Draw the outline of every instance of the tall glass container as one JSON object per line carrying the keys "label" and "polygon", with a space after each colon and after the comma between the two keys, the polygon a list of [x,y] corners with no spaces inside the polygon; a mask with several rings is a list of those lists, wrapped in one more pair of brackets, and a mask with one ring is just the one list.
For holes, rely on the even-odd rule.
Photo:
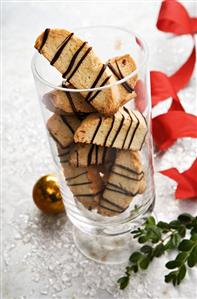
{"label": "tall glass container", "polygon": [[[73,225],[73,234],[75,243],[79,250],[88,257],[97,261],[105,263],[120,263],[126,260],[130,254],[133,243],[131,237],[130,231],[142,222],[145,216],[152,211],[154,205],[155,195],[153,173],[153,151],[151,129],[151,108],[150,87],[148,65],[148,56],[146,44],[140,37],[129,31],[121,28],[106,26],[85,27],[76,30],[78,35],[85,40],[89,41],[103,61],[107,61],[110,57],[117,57],[128,53],[135,61],[137,68],[125,77],[118,76],[116,82],[111,85],[106,83],[104,86],[87,89],[77,89],[62,85],[62,78],[60,73],[48,63],[48,61],[38,53],[35,54],[32,61],[32,70],[44,119],[47,129],[50,146],[54,162],[56,167],[62,195],[66,209],[67,215]],[[132,78],[135,82],[134,90],[136,94],[135,98],[127,102],[124,106],[131,111],[139,111],[145,119],[148,130],[141,149],[137,153],[141,164],[144,182],[143,191],[135,194],[127,193],[127,199],[128,205],[121,212],[117,203],[125,191],[116,188],[111,191],[111,199],[114,205],[105,205],[101,199],[108,183],[111,171],[116,173],[117,169],[113,168],[116,163],[116,156],[120,149],[113,149],[108,156],[108,161],[97,167],[97,174],[99,174],[99,181],[102,181],[102,190],[95,195],[97,197],[96,204],[89,207],[85,204],[88,200],[94,201],[88,189],[84,193],[84,187],[78,188],[78,192],[74,192],[72,186],[77,185],[74,177],[80,176],[80,171],[71,173],[74,166],[69,166],[67,159],[64,155],[66,151],[60,147],[56,138],[52,137],[48,129],[48,124],[49,120],[54,114],[53,110],[47,102],[47,95],[59,91],[74,95],[100,92],[105,89],[113,88],[113,86],[124,86],[127,81],[131,82]],[[98,213],[98,209],[97,205],[106,206],[105,212]],[[129,178],[130,174],[128,169],[128,186],[133,184],[133,180]],[[126,177],[127,170],[123,168],[122,178]],[[64,114],[59,108],[54,111],[60,115]],[[104,169],[107,168],[110,163],[109,172],[107,176]],[[124,154],[128,151],[123,152],[119,164],[124,160]],[[134,180],[141,180],[142,176],[136,178],[134,174]],[[83,120],[84,115],[80,115],[79,122]],[[84,168],[83,173],[87,174],[87,168]],[[128,129],[128,138],[130,133]],[[117,197],[117,189],[119,193]],[[118,211],[117,213],[112,210]]]}

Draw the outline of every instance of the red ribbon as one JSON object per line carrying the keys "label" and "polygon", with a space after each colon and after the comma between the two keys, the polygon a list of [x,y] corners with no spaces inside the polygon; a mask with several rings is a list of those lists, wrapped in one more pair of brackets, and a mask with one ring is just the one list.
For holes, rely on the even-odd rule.
{"label": "red ribbon", "polygon": [[162,2],[158,18],[157,24],[157,28],[162,31],[177,34],[175,35],[190,34],[194,34],[197,30],[197,18],[191,17],[189,15],[187,11],[182,4],[176,1],[171,0],[167,0]]}
{"label": "red ribbon", "polygon": [[182,173],[181,173],[175,168],[171,168],[167,170],[160,171],[160,173],[172,179],[178,183],[178,185],[175,193],[175,197],[178,199],[186,199],[190,198],[190,199],[194,198],[197,199],[197,158],[189,169]]}
{"label": "red ribbon", "polygon": [[[170,76],[158,71],[151,71],[151,87],[152,103],[153,107],[160,102],[170,97],[172,98],[172,103],[170,108],[167,113],[155,117],[152,122],[154,142],[159,150],[165,150],[171,146],[178,138],[187,137],[197,138],[197,117],[191,114],[186,113],[177,94],[189,81],[194,70],[196,59],[196,54],[195,43],[193,35],[197,30],[197,18],[190,17],[183,5],[176,1],[172,0],[167,0],[162,2],[157,23],[157,28],[162,31],[172,33],[176,35],[190,34],[194,41],[194,45],[190,55],[186,61],[175,73]],[[178,184],[175,194],[176,198],[184,199],[189,198],[197,198],[197,158],[191,167],[181,174],[176,168],[171,168],[160,172],[160,173],[169,177],[177,182]]]}
{"label": "red ribbon", "polygon": [[[169,111],[169,112],[158,116],[152,120],[153,128],[154,141],[157,147],[161,150],[165,150],[178,138],[186,137],[190,137],[197,138],[197,117],[191,114],[187,113],[183,111]],[[168,136],[168,139],[166,139],[166,136]]]}
{"label": "red ribbon", "polygon": [[[170,76],[158,71],[151,71],[151,85],[152,105],[154,106],[161,101],[169,97],[172,97],[172,103],[168,112],[153,119],[153,137],[158,149],[161,150],[165,150],[175,142],[177,138],[186,137],[184,132],[187,132],[187,137],[194,137],[193,130],[189,125],[183,121],[186,119],[190,119],[192,115],[187,115],[183,107],[177,94],[177,92],[185,86],[190,79],[193,72],[196,60],[196,55],[195,44],[192,51],[187,61],[174,73]],[[157,24],[158,29],[165,32],[169,32],[177,35],[186,34],[190,34],[193,38],[193,34],[197,31],[197,18],[190,17],[183,5],[176,1],[171,0],[167,0],[162,3],[159,14]],[[175,111],[179,109],[180,113],[172,114],[171,111]],[[176,117],[172,119],[172,115],[176,115]],[[168,124],[172,121],[172,125]],[[178,127],[180,123],[181,128]]]}

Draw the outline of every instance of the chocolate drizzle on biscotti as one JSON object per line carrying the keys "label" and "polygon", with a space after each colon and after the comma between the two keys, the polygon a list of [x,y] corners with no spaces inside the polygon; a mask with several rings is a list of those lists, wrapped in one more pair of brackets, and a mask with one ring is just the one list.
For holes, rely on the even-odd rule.
{"label": "chocolate drizzle on biscotti", "polygon": [[88,173],[88,171],[85,171],[75,176],[67,177],[66,180],[69,181],[73,180]]}
{"label": "chocolate drizzle on biscotti", "polygon": [[38,49],[39,53],[40,53],[42,49],[45,44],[49,34],[50,29],[48,28],[46,29],[45,30],[43,36],[43,37],[39,50]]}
{"label": "chocolate drizzle on biscotti", "polygon": [[135,171],[132,169],[123,165],[116,163],[113,165],[123,169],[124,170],[126,170],[133,173],[134,174],[138,175],[142,175],[145,173],[143,171],[139,172]]}
{"label": "chocolate drizzle on biscotti", "polygon": [[[123,79],[124,77],[122,73],[116,60],[115,61],[118,71],[114,68],[110,62],[108,62],[108,66],[109,68],[112,72],[117,78],[119,80]],[[127,83],[129,82],[123,82],[121,85],[130,93],[131,93],[135,90]]]}
{"label": "chocolate drizzle on biscotti", "polygon": [[87,158],[87,166],[91,165],[92,158],[92,154],[95,146],[94,147],[94,143],[90,148]]}
{"label": "chocolate drizzle on biscotti", "polygon": [[93,142],[97,134],[97,132],[98,132],[102,122],[102,117],[99,117],[99,122],[98,123],[95,131],[90,142],[90,143],[94,143]]}
{"label": "chocolate drizzle on biscotti", "polygon": [[[104,72],[107,66],[106,64],[103,64],[101,69],[98,75],[93,83],[90,88],[95,88],[96,86],[96,85],[102,76],[102,75]],[[93,92],[94,91],[90,91],[85,97],[85,100],[89,102],[89,98],[90,98]]]}
{"label": "chocolate drizzle on biscotti", "polygon": [[[80,59],[77,64],[73,71],[72,70],[76,60],[78,56],[81,51],[85,46],[87,43],[88,42],[84,42],[78,49],[73,56],[67,69],[63,74],[62,76],[63,78],[67,78],[68,82],[70,80],[78,69],[81,64],[86,57],[92,49],[92,47],[89,47]],[[68,77],[67,75],[71,72],[71,73]]]}
{"label": "chocolate drizzle on biscotti", "polygon": [[102,164],[104,164],[106,156],[107,151],[107,147],[104,147],[103,151]]}
{"label": "chocolate drizzle on biscotti", "polygon": [[107,210],[111,212],[119,214],[123,212],[124,210],[119,211],[121,210],[116,210],[112,208],[106,206],[102,204],[98,205],[103,209]]}
{"label": "chocolate drizzle on biscotti", "polygon": [[115,119],[114,115],[113,114],[111,125],[109,128],[109,129],[105,138],[103,146],[106,146],[108,138],[113,128],[114,123]]}
{"label": "chocolate drizzle on biscotti", "polygon": [[116,140],[122,128],[125,118],[123,114],[121,114],[122,116],[122,118],[117,131],[116,132],[116,133],[111,143],[111,147],[113,147],[114,143]]}
{"label": "chocolate drizzle on biscotti", "polygon": [[67,120],[66,116],[64,115],[60,115],[61,118],[64,123],[70,130],[74,135],[75,130],[74,132],[74,130]]}
{"label": "chocolate drizzle on biscotti", "polygon": [[70,75],[70,76],[67,77],[68,82],[73,76],[80,66],[85,59],[86,57],[92,49],[92,47],[91,47],[89,48],[88,48],[77,64],[76,66]]}
{"label": "chocolate drizzle on biscotti", "polygon": [[136,117],[137,121],[137,123],[135,129],[134,128],[133,133],[130,140],[128,147],[129,150],[132,143],[133,139],[135,135],[136,131],[138,128],[140,124],[140,122],[138,118],[134,112],[132,110],[133,115]]}
{"label": "chocolate drizzle on biscotti", "polygon": [[63,148],[63,146],[55,136],[49,131],[49,136],[50,134],[51,138],[53,138],[54,141],[62,148]]}
{"label": "chocolate drizzle on biscotti", "polygon": [[98,165],[98,156],[99,148],[96,144],[95,153],[95,164]]}
{"label": "chocolate drizzle on biscotti", "polygon": [[111,184],[110,185],[109,181],[105,189],[112,192],[120,194],[126,197],[131,196],[132,196],[132,194],[126,190],[118,187],[116,186],[115,188],[115,185]]}
{"label": "chocolate drizzle on biscotti", "polygon": [[66,91],[65,92],[66,94],[70,105],[76,117],[80,120],[82,120],[84,118],[77,110],[74,103],[70,92]]}
{"label": "chocolate drizzle on biscotti", "polygon": [[129,125],[126,133],[125,136],[122,146],[123,149],[125,145],[125,143],[126,141],[130,130],[133,122],[133,120],[130,114],[128,109],[125,107],[123,107],[124,111],[129,115],[130,121],[130,125]]}
{"label": "chocolate drizzle on biscotti", "polygon": [[87,182],[73,183],[67,185],[70,186],[74,186],[87,185],[92,184],[92,182],[91,181],[87,181]]}
{"label": "chocolate drizzle on biscotti", "polygon": [[105,201],[110,204],[117,208],[122,210],[123,208],[123,207],[117,204],[116,204],[108,199],[102,196],[102,200]]}
{"label": "chocolate drizzle on biscotti", "polygon": [[71,33],[71,34],[67,36],[65,40],[62,42],[57,51],[52,59],[50,63],[52,65],[57,61],[63,50],[68,43],[71,38],[72,37],[74,33]]}
{"label": "chocolate drizzle on biscotti", "polygon": [[127,190],[117,187],[114,186],[116,185],[111,184],[108,182],[106,187],[105,189],[112,192],[121,194],[122,195],[127,196],[131,196],[130,192],[127,191]]}
{"label": "chocolate drizzle on biscotti", "polygon": [[65,94],[66,94],[70,105],[75,115],[78,117],[79,113],[77,111],[75,106],[71,95],[70,92],[66,91],[65,90]]}
{"label": "chocolate drizzle on biscotti", "polygon": [[134,194],[133,192],[129,192],[126,190],[120,187],[120,186],[113,183],[109,183],[109,182],[107,183],[116,189],[117,190],[113,190],[113,191],[118,193],[122,193],[122,190],[126,196],[126,194],[130,196],[135,196],[140,192],[136,191]]}
{"label": "chocolate drizzle on biscotti", "polygon": [[71,92],[67,91],[66,88],[67,90],[67,85],[64,84],[64,82],[62,82],[62,86],[65,90],[64,91],[66,95],[70,105],[73,111],[73,112],[75,115],[80,121],[84,119],[85,115],[84,113],[78,112],[75,106],[72,96]]}
{"label": "chocolate drizzle on biscotti", "polygon": [[67,151],[63,152],[60,152],[58,155],[59,158],[66,156],[68,153],[69,155],[70,149],[70,145],[66,146],[63,148]]}
{"label": "chocolate drizzle on biscotti", "polygon": [[77,50],[73,56],[71,60],[69,65],[68,65],[67,69],[62,76],[64,79],[67,75],[72,69],[77,58],[79,54],[84,47],[87,43],[88,42],[83,42],[82,44]]}
{"label": "chocolate drizzle on biscotti", "polygon": [[102,193],[102,191],[99,191],[99,192],[91,194],[90,193],[84,194],[75,194],[76,197],[94,197]]}
{"label": "chocolate drizzle on biscotti", "polygon": [[114,213],[119,213],[117,214],[121,213],[121,212],[110,208],[105,206],[101,204],[99,206],[102,208]]}
{"label": "chocolate drizzle on biscotti", "polygon": [[137,178],[131,177],[127,175],[117,172],[113,170],[112,169],[112,173],[116,174],[117,175],[125,178],[129,180],[140,181],[142,181],[140,180],[144,177],[143,176],[139,178],[140,177]]}
{"label": "chocolate drizzle on biscotti", "polygon": [[[96,96],[101,92],[101,90],[97,90],[99,91],[96,91],[94,95],[91,95],[93,96],[89,98],[88,103],[91,103]],[[111,77],[111,75],[109,75],[109,76],[105,78],[105,79],[101,84],[99,87],[103,87],[108,81]]]}

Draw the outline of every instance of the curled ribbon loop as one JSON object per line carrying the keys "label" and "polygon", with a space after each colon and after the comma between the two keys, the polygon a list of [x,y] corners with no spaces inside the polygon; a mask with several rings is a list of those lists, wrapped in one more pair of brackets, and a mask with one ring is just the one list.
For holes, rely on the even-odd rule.
{"label": "curled ribbon loop", "polygon": [[[169,97],[173,97],[172,89],[175,94],[186,85],[190,79],[194,69],[196,59],[195,42],[194,46],[190,55],[187,61],[173,74],[169,77],[163,73],[155,71],[151,72],[151,89],[153,106],[159,102]],[[187,12],[183,5],[176,1],[168,0],[162,2],[157,22],[157,28],[164,32],[172,33],[176,35],[187,34],[193,35],[197,30],[197,18],[191,18]],[[160,81],[161,73],[166,80],[162,85]]]}
{"label": "curled ribbon loop", "polygon": [[194,34],[197,30],[197,18],[194,18],[190,17],[187,11],[182,4],[176,1],[172,0],[167,0],[162,2],[158,18],[157,24],[157,28],[162,31],[177,34],[175,35],[190,34]]}

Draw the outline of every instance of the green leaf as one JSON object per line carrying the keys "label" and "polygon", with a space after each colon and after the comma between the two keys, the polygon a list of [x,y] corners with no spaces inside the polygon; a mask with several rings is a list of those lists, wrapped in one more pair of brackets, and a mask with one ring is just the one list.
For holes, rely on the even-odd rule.
{"label": "green leaf", "polygon": [[131,256],[130,255],[129,261],[133,263],[136,263],[141,259],[142,255],[139,251],[134,252]]}
{"label": "green leaf", "polygon": [[197,241],[197,233],[192,233],[191,238],[192,241]]}
{"label": "green leaf", "polygon": [[171,237],[172,247],[170,248],[174,248],[178,247],[179,244],[181,240],[180,236],[177,234],[173,234]]}
{"label": "green leaf", "polygon": [[146,242],[147,242],[148,239],[147,236],[142,236],[138,238],[138,242],[141,244],[142,244]]}
{"label": "green leaf", "polygon": [[190,224],[193,220],[193,216],[187,213],[184,213],[180,215],[179,214],[178,219],[181,223],[187,225],[185,224]]}
{"label": "green leaf", "polygon": [[197,244],[192,250],[188,258],[188,261],[187,262],[189,267],[194,267],[197,263]]}
{"label": "green leaf", "polygon": [[185,265],[182,265],[179,270],[177,277],[177,285],[181,284],[180,283],[184,278],[186,274],[186,269]]}
{"label": "green leaf", "polygon": [[131,266],[131,270],[135,273],[139,272],[138,271],[138,266],[139,265],[135,264]]}
{"label": "green leaf", "polygon": [[167,283],[171,281],[172,281],[172,280],[176,275],[176,271],[173,271],[169,273],[170,274],[165,275],[165,282]]}
{"label": "green leaf", "polygon": [[134,239],[137,238],[143,234],[141,233],[137,233],[139,234],[135,234],[133,237]]}
{"label": "green leaf", "polygon": [[188,255],[187,252],[181,252],[175,257],[177,258],[174,260],[179,261],[182,263],[184,263],[187,256]]}
{"label": "green leaf", "polygon": [[169,229],[170,228],[168,223],[161,221],[160,220],[157,224],[157,227],[161,228],[162,230],[165,229],[168,231]]}
{"label": "green leaf", "polygon": [[186,229],[184,225],[182,225],[178,228],[178,232],[181,238],[184,238],[186,233]]}
{"label": "green leaf", "polygon": [[156,222],[153,216],[148,216],[150,217],[147,217],[145,224],[145,225],[149,224],[147,225],[155,225],[156,223]]}
{"label": "green leaf", "polygon": [[139,265],[142,270],[146,270],[147,269],[150,262],[150,257],[146,256],[144,256],[141,260],[139,264]]}
{"label": "green leaf", "polygon": [[141,247],[140,251],[146,254],[150,254],[152,251],[152,247],[148,245],[145,245]]}
{"label": "green leaf", "polygon": [[185,240],[182,240],[178,247],[178,250],[182,251],[186,251],[186,252],[191,250],[191,249],[194,244],[195,243],[191,240],[183,239]]}
{"label": "green leaf", "polygon": [[166,266],[166,268],[170,269],[174,269],[181,266],[181,261],[175,260],[167,262],[165,266]]}
{"label": "green leaf", "polygon": [[174,248],[174,246],[172,240],[172,235],[169,240],[165,245],[165,250],[169,250]]}
{"label": "green leaf", "polygon": [[156,243],[160,241],[161,237],[161,233],[160,229],[154,226],[152,226],[148,228],[147,231],[147,238],[153,242],[151,243]]}
{"label": "green leaf", "polygon": [[120,286],[120,289],[125,289],[127,286],[129,282],[129,277],[128,276],[124,276],[120,278],[119,277],[118,281],[117,281]]}
{"label": "green leaf", "polygon": [[130,232],[133,234],[135,234],[140,232],[139,228],[138,230],[134,230]]}
{"label": "green leaf", "polygon": [[176,229],[180,227],[181,224],[179,220],[174,220],[169,223],[170,228]]}
{"label": "green leaf", "polygon": [[171,236],[169,240],[165,245],[165,250],[169,250],[172,249],[177,248],[181,240],[180,236],[178,234],[175,234],[171,235]]}
{"label": "green leaf", "polygon": [[159,257],[163,254],[165,250],[165,245],[164,247],[163,243],[161,243],[157,245],[154,249],[153,254],[155,257]]}
{"label": "green leaf", "polygon": [[144,237],[146,235],[146,231],[143,229],[139,229],[131,232],[134,236],[132,237],[135,238]]}

